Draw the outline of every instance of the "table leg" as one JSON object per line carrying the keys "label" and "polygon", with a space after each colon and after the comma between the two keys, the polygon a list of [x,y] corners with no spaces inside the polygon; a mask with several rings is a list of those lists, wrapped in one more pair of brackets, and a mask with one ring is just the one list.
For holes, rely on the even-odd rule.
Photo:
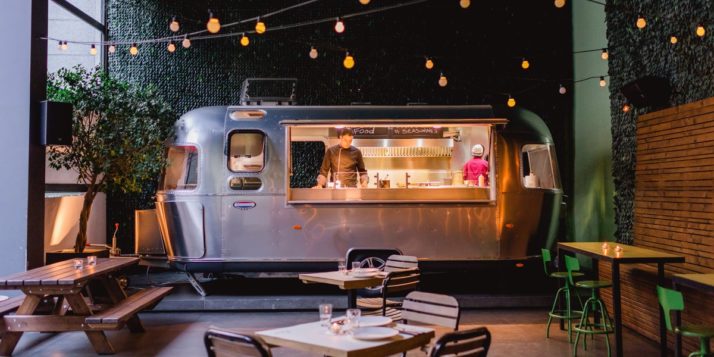
{"label": "table leg", "polygon": [[[675,344],[674,349],[675,357],[681,357],[682,355],[681,347],[682,343],[682,338],[681,334],[675,334]],[[675,314],[675,319],[674,326],[681,326],[681,311],[676,309]],[[678,290],[677,284],[673,281],[673,288],[674,290]]]}
{"label": "table leg", "polygon": [[621,304],[620,275],[620,266],[616,259],[612,264],[613,302],[614,316],[615,322],[615,341],[616,349],[615,356],[619,357],[623,357],[623,346],[622,327]]}
{"label": "table leg", "polygon": [[[126,293],[117,280],[111,274],[101,280],[103,286],[106,290],[110,299],[114,305],[123,300],[127,297]],[[145,330],[138,316],[139,315],[134,314],[126,323],[127,326],[132,333],[136,333],[145,332]]]}
{"label": "table leg", "polygon": [[348,308],[356,308],[357,306],[357,295],[355,290],[351,289],[350,288],[347,292],[348,296]]}
{"label": "table leg", "polygon": [[[103,331],[85,331],[85,333],[98,354],[114,354],[115,350],[106,337]],[[77,315],[81,315],[88,316],[92,314],[91,310],[82,296],[79,294],[68,294],[65,298],[71,307],[73,312]]]}
{"label": "table leg", "polygon": [[[660,305],[659,312],[659,318],[660,340],[660,353],[662,357],[668,357],[667,336],[667,330],[665,324],[663,310]],[[663,286],[665,285],[664,276],[664,263],[658,263],[658,285]]]}
{"label": "table leg", "polygon": [[[21,337],[24,332],[8,332],[5,332],[0,343],[0,355],[5,356],[10,356],[14,350]],[[26,295],[26,296],[21,305],[15,314],[22,315],[32,315],[35,311],[41,300],[41,297],[36,295]]]}

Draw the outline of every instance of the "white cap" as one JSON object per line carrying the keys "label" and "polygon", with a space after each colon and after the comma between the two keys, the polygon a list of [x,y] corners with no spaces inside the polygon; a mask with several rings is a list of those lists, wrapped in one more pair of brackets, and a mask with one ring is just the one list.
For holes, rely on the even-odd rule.
{"label": "white cap", "polygon": [[484,147],[480,144],[477,144],[472,147],[471,152],[473,156],[483,156],[484,151]]}

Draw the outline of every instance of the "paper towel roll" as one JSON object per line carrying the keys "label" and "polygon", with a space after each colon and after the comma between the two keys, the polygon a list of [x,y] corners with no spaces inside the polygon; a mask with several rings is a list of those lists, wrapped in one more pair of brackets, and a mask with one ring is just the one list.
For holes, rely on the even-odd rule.
{"label": "paper towel roll", "polygon": [[539,183],[538,178],[535,174],[531,173],[529,175],[525,177],[524,184],[525,182],[525,187],[531,188],[535,188],[539,187]]}

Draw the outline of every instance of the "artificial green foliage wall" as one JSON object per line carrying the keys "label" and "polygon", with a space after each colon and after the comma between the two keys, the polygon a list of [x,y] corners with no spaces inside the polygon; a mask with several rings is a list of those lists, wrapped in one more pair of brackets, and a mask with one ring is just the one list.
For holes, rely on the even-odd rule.
{"label": "artificial green foliage wall", "polygon": [[[714,96],[714,3],[710,0],[637,0],[615,1],[609,0],[606,7],[607,35],[610,55],[609,60],[613,147],[613,173],[616,189],[615,201],[616,237],[619,242],[632,243],[633,237],[636,133],[636,116],[661,108],[635,108],[626,114],[622,109],[625,99],[619,90],[623,85],[646,75],[655,75],[668,79],[672,89],[670,100],[662,106],[674,106]],[[702,38],[695,35],[696,26],[700,23],[705,25],[708,34]],[[638,16],[644,16],[648,25],[642,30],[635,26]],[[673,45],[669,39],[671,35],[677,36],[678,42]]]}

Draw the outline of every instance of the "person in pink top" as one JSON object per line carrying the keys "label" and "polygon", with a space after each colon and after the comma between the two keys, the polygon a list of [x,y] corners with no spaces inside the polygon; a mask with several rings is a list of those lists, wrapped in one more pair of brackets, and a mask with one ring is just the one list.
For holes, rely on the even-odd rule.
{"label": "person in pink top", "polygon": [[470,180],[475,183],[479,182],[479,176],[484,176],[484,181],[487,185],[489,181],[488,178],[489,166],[488,162],[482,158],[484,153],[484,148],[481,144],[477,144],[472,147],[471,151],[473,158],[466,163],[463,168],[463,180]]}

